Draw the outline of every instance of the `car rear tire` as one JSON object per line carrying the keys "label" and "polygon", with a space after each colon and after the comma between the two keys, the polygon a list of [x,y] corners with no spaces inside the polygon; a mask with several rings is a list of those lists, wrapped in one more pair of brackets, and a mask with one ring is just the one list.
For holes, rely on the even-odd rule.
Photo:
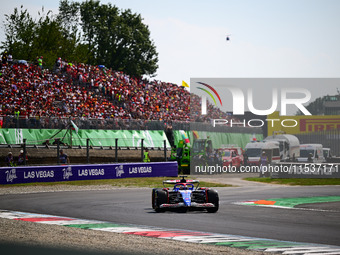
{"label": "car rear tire", "polygon": [[153,188],[155,189],[152,189],[152,208],[155,209],[155,194],[157,189]]}
{"label": "car rear tire", "polygon": [[159,207],[162,206],[160,205],[167,203],[168,197],[168,195],[166,191],[162,189],[153,189],[152,192],[152,208],[157,212],[162,212],[165,210]]}
{"label": "car rear tire", "polygon": [[217,191],[212,189],[208,189],[210,190],[207,190],[208,203],[211,203],[215,205],[215,207],[209,208],[207,208],[207,212],[210,213],[216,213],[218,211],[219,207],[219,197]]}

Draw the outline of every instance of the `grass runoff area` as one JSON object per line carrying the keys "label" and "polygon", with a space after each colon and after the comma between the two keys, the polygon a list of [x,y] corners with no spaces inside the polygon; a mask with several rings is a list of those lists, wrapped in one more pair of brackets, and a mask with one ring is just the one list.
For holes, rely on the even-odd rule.
{"label": "grass runoff area", "polygon": [[327,179],[325,178],[321,179],[317,178],[299,178],[279,179],[275,179],[268,177],[264,178],[260,178],[253,177],[249,178],[244,178],[244,180],[251,181],[267,183],[272,184],[294,185],[308,186],[315,185],[340,185],[340,178],[331,178]]}
{"label": "grass runoff area", "polygon": [[[153,187],[151,188],[163,187],[163,181],[166,180],[182,179],[179,177],[145,177],[143,178],[127,178],[119,179],[97,180],[88,180],[76,181],[54,182],[39,182],[22,184],[0,185],[0,188],[4,187],[23,186],[43,186],[64,185],[73,185],[77,186],[94,185],[111,185],[117,187]],[[232,185],[217,183],[210,182],[200,181],[200,187],[231,187]],[[189,175],[186,179],[190,179]]]}

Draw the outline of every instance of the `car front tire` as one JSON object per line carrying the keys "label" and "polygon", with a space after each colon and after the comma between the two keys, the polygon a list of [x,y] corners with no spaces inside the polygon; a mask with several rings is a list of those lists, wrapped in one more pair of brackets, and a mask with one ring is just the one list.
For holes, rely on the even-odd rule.
{"label": "car front tire", "polygon": [[214,204],[215,207],[209,208],[207,208],[207,212],[210,213],[216,213],[218,211],[219,207],[219,197],[217,191],[212,189],[208,189],[210,190],[207,190],[207,195],[208,201],[206,202]]}
{"label": "car front tire", "polygon": [[159,207],[162,206],[160,205],[167,203],[168,197],[167,191],[166,191],[162,189],[153,189],[152,192],[152,208],[157,212],[162,212],[165,210]]}

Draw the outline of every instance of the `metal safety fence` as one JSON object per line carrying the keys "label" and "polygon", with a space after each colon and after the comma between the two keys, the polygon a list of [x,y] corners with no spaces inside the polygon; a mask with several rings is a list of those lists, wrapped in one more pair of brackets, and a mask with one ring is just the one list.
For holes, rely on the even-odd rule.
{"label": "metal safety fence", "polygon": [[263,132],[261,128],[247,127],[232,127],[220,125],[213,128],[212,123],[202,122],[176,121],[137,120],[133,119],[127,120],[114,118],[96,119],[77,117],[66,118],[60,117],[43,117],[5,116],[0,116],[0,128],[42,129],[65,129],[69,126],[71,120],[80,129],[117,130],[174,130],[199,131],[233,133],[247,133],[262,134]]}
{"label": "metal safety fence", "polygon": [[308,133],[295,135],[299,138],[300,144],[308,144],[312,143],[317,144],[322,144],[324,149],[325,148],[330,148],[333,155],[334,156],[340,156],[340,130],[336,129],[335,130],[323,131]]}
{"label": "metal safety fence", "polygon": [[[123,153],[127,159],[132,157],[143,163],[145,156],[145,151],[156,151],[160,161],[168,161],[168,153],[172,150],[167,140],[155,140],[151,141],[148,139],[138,139],[137,143],[132,143],[131,139],[117,138],[107,139],[109,138],[89,138],[81,139],[77,138],[70,140],[64,140],[60,138],[55,138],[49,143],[40,141],[24,139],[22,143],[18,144],[14,144],[0,145],[0,154],[5,151],[6,153],[10,151],[16,152],[20,151],[24,160],[22,163],[23,167],[26,164],[27,154],[32,162],[31,158],[39,158],[44,155],[47,157],[52,157],[56,159],[55,163],[60,164],[60,156],[62,150],[72,152],[73,154],[81,157],[83,163],[90,163],[90,156],[94,157],[107,157],[107,154],[111,155],[111,162],[119,162],[119,154]],[[0,165],[1,166],[5,166],[5,160]],[[77,153],[78,149],[82,153]]]}
{"label": "metal safety fence", "polygon": [[63,117],[43,117],[37,116],[33,117],[17,116],[12,116],[0,116],[0,127],[5,128],[48,129],[62,129],[67,127],[72,119],[72,122],[80,129],[96,129],[119,130],[164,130],[166,123],[162,121],[144,120],[128,120],[113,118],[105,118],[105,119],[74,117],[69,118]]}

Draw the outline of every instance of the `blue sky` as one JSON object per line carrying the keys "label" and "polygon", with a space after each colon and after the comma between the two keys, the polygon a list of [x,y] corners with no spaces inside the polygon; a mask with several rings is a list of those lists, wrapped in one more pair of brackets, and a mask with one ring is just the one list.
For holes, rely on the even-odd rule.
{"label": "blue sky", "polygon": [[[140,13],[148,25],[159,54],[159,66],[156,79],[180,84],[183,79],[189,83],[191,77],[217,77],[231,78],[274,77],[281,78],[292,77],[339,77],[340,65],[340,37],[339,33],[340,19],[340,1],[332,0],[232,0],[221,1],[183,0],[164,1],[148,0],[143,1],[131,0],[101,1],[101,3],[111,3],[123,9],[130,8],[134,12]],[[46,11],[51,9],[54,13],[58,12],[59,1],[55,0],[46,1],[40,0],[14,0],[2,2],[0,13],[1,25],[4,19],[4,14],[12,13],[14,8],[23,5],[34,15],[44,6]],[[225,40],[226,34],[231,34],[229,42]],[[0,40],[4,39],[1,29]]]}

